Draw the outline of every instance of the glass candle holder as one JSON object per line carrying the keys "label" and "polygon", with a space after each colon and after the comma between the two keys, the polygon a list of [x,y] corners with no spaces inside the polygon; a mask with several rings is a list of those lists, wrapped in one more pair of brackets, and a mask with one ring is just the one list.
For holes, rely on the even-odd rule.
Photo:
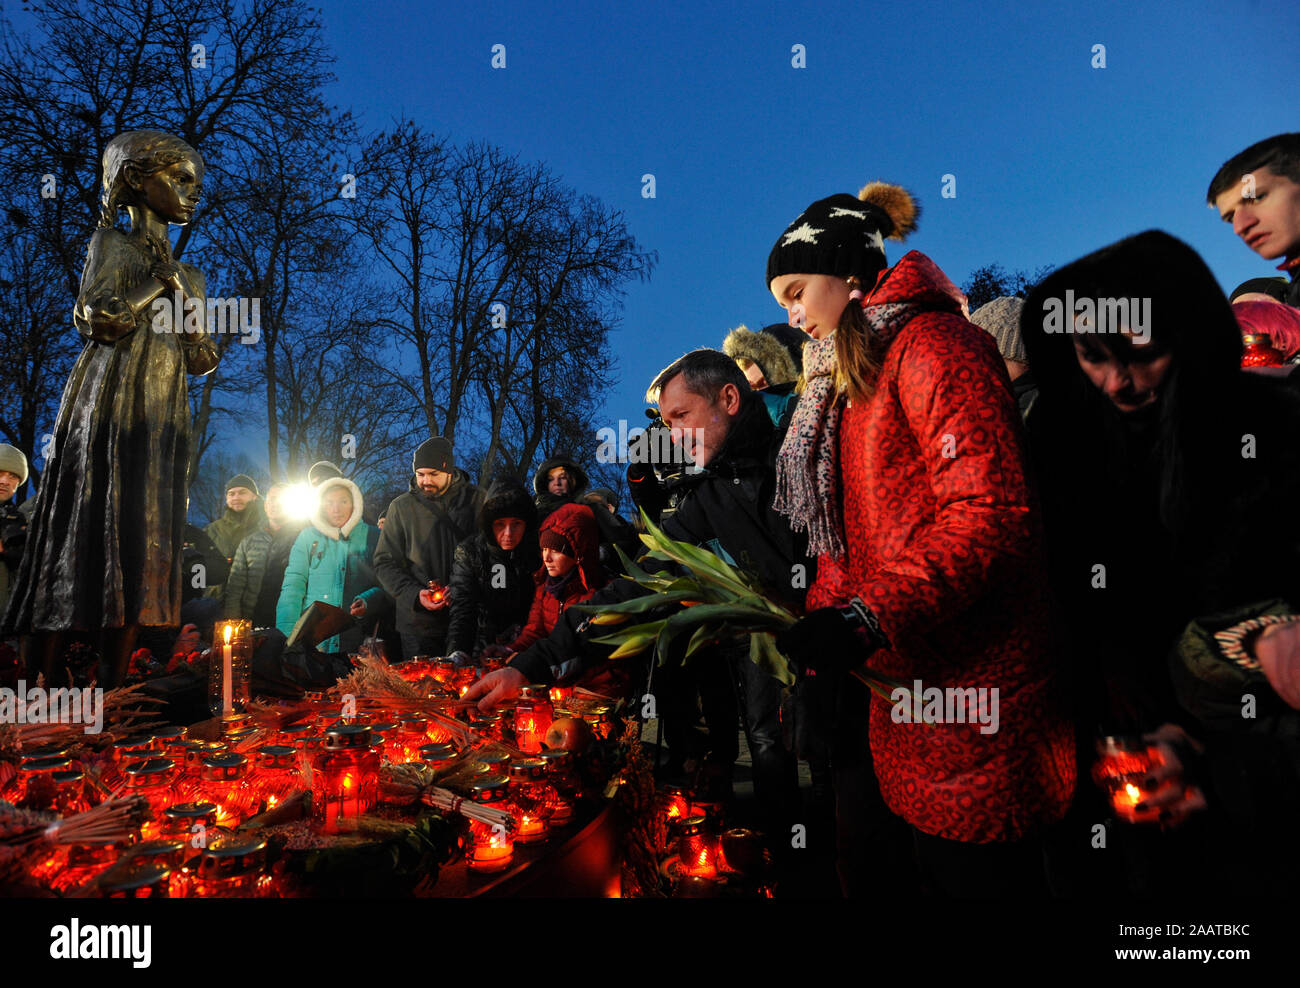
{"label": "glass candle holder", "polygon": [[122,795],[129,797],[139,796],[145,799],[149,807],[149,818],[142,827],[142,836],[146,839],[156,838],[160,832],[162,815],[168,806],[176,802],[177,794],[175,786],[176,772],[175,764],[171,759],[163,757],[153,757],[128,764],[124,770],[125,789]]}
{"label": "glass candle holder", "polygon": [[144,864],[160,864],[170,869],[179,869],[183,864],[188,846],[188,841],[174,838],[160,838],[129,846],[122,856],[121,863]]}
{"label": "glass candle holder", "polygon": [[529,685],[521,688],[514,715],[515,746],[527,753],[536,754],[542,750],[544,740],[553,722],[553,708],[549,693],[549,687],[537,685]]}
{"label": "glass candle holder", "polygon": [[56,788],[55,810],[60,816],[67,817],[88,811],[91,807],[86,795],[84,774],[82,770],[75,768],[57,771],[52,775]]}
{"label": "glass candle holder", "polygon": [[203,760],[198,790],[200,799],[217,804],[217,822],[219,826],[233,828],[255,814],[258,803],[257,793],[249,779],[251,764],[247,756],[236,752],[223,752],[208,756]]}
{"label": "glass candle holder", "polygon": [[549,697],[553,706],[568,703],[573,699],[574,689],[572,686],[564,686],[556,685],[549,688]]}
{"label": "glass candle holder", "polygon": [[438,683],[444,686],[449,686],[451,683],[456,671],[456,664],[453,660],[443,657],[439,657],[434,660],[432,664],[432,676]]}
{"label": "glass candle holder", "polygon": [[449,769],[459,761],[460,756],[452,744],[426,744],[418,747],[418,760],[439,772]]}
{"label": "glass candle holder", "polygon": [[471,707],[466,712],[469,725],[473,730],[486,739],[505,741],[502,715],[499,711],[489,712],[483,712]]}
{"label": "glass candle holder", "polygon": [[551,819],[552,826],[558,827],[566,825],[572,818],[574,811],[574,801],[579,789],[577,780],[573,773],[571,753],[566,750],[547,750],[539,756],[546,767],[548,779],[556,791],[555,809]]}
{"label": "glass candle holder", "polygon": [[206,843],[210,833],[217,829],[217,805],[211,802],[202,801],[175,804],[165,809],[162,816],[159,839],[167,839],[193,841],[195,837],[200,838],[200,843]]}
{"label": "glass candle holder", "polygon": [[264,811],[274,808],[302,787],[302,777],[299,768],[299,750],[293,746],[273,744],[257,748],[252,779],[260,794],[261,800],[260,809]]}
{"label": "glass candle holder", "polygon": [[257,896],[259,882],[265,867],[267,841],[263,838],[241,835],[218,838],[206,848],[199,860],[196,874],[191,887],[193,897],[214,898],[252,898]]}
{"label": "glass candle holder", "polygon": [[505,658],[497,656],[485,656],[479,660],[478,665],[481,676],[493,671],[503,668],[505,663]]}
{"label": "glass candle holder", "polygon": [[314,829],[330,835],[358,830],[360,817],[374,806],[378,797],[378,775],[381,757],[371,748],[369,728],[363,725],[343,725],[329,729],[324,749],[313,760],[312,805],[311,823]]}
{"label": "glass candle holder", "polygon": [[246,712],[249,701],[250,670],[252,651],[252,623],[247,620],[219,621],[214,628],[209,664],[209,708],[214,715],[223,717]]}
{"label": "glass candle holder", "polygon": [[1274,346],[1270,334],[1244,334],[1242,338],[1244,348],[1240,367],[1244,368],[1251,367],[1282,367],[1285,362],[1285,355],[1283,351]]}
{"label": "glass candle holder", "polygon": [[160,728],[155,728],[150,731],[153,742],[152,746],[156,748],[161,747],[167,757],[171,757],[169,748],[173,745],[187,739],[188,731],[186,727],[168,725]]}
{"label": "glass candle holder", "polygon": [[[138,734],[115,741],[110,748],[111,760],[119,766],[126,762],[140,760],[145,757],[152,757],[155,750],[152,734]],[[165,755],[165,746],[162,750]]]}
{"label": "glass candle holder", "polygon": [[508,775],[508,767],[512,757],[508,752],[492,751],[482,751],[475,754],[472,758],[490,775]]}
{"label": "glass candle holder", "polygon": [[96,878],[96,886],[100,896],[104,898],[168,898],[170,894],[170,884],[172,868],[160,863],[143,861],[129,861],[112,867]]}
{"label": "glass candle holder", "polygon": [[[470,824],[466,862],[469,869],[479,873],[493,873],[503,871],[511,865],[514,852],[514,841],[508,828],[471,820]],[[504,775],[490,774],[481,778],[473,785],[470,798],[473,802],[482,806],[509,811],[509,781]]]}
{"label": "glass candle holder", "polygon": [[690,800],[686,789],[681,786],[668,786],[661,790],[659,796],[659,803],[665,822],[670,823],[677,819],[685,819],[692,815],[690,811]]}
{"label": "glass candle holder", "polygon": [[297,750],[302,750],[305,746],[306,739],[310,738],[316,731],[315,724],[309,720],[282,727],[274,734],[272,740],[273,744],[291,747]]}
{"label": "glass candle holder", "polygon": [[602,739],[608,739],[613,732],[612,708],[607,705],[601,704],[592,707],[581,715],[583,720],[587,722],[595,736]]}
{"label": "glass candle holder", "polygon": [[204,760],[211,756],[224,753],[228,750],[224,742],[191,742],[182,743],[183,759],[180,766],[177,788],[182,801],[198,797],[200,788]]}
{"label": "glass candle holder", "polygon": [[52,811],[56,809],[59,796],[59,784],[56,774],[72,771],[71,760],[66,756],[55,755],[41,758],[28,758],[20,763],[16,783],[17,805],[25,809],[36,811]]}
{"label": "glass candle holder", "polygon": [[[388,752],[391,740],[399,733],[399,724],[392,720],[383,720],[367,724],[371,732],[371,745],[377,749],[383,758],[389,759]],[[397,760],[400,761],[400,754]]]}
{"label": "glass candle holder", "polygon": [[1162,764],[1157,750],[1139,737],[1105,736],[1097,741],[1098,759],[1093,768],[1093,780],[1107,793],[1117,814],[1131,822],[1137,805],[1150,795],[1142,786],[1142,782],[1154,768]]}
{"label": "glass candle holder", "polygon": [[456,667],[451,677],[449,684],[458,697],[462,697],[477,678],[477,667],[467,665]]}
{"label": "glass candle holder", "polygon": [[509,792],[512,815],[516,821],[515,840],[522,844],[541,843],[550,837],[550,821],[555,811],[557,792],[546,777],[546,764],[541,758],[513,761],[509,767]]}
{"label": "glass candle holder", "polygon": [[678,837],[676,847],[677,854],[683,875],[711,878],[716,876],[716,843],[708,832],[705,819],[699,816],[694,816],[681,821],[677,826]]}

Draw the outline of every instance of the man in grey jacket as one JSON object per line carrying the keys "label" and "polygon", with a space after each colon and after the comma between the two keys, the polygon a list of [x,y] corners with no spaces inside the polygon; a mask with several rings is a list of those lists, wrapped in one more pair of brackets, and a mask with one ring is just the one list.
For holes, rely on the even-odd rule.
{"label": "man in grey jacket", "polygon": [[466,472],[455,466],[451,442],[439,435],[424,442],[413,454],[412,468],[415,474],[410,490],[393,500],[385,513],[386,519],[374,557],[374,569],[383,587],[395,600],[397,629],[401,638],[404,658],[419,654],[442,655],[449,619],[447,586],[450,580],[456,544],[474,533],[479,492]]}

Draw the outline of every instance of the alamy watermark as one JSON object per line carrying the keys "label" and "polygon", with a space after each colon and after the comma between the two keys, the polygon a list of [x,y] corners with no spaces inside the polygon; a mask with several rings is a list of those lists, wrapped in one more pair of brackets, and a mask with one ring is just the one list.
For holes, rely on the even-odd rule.
{"label": "alamy watermark", "polygon": [[16,689],[0,688],[0,724],[85,724],[84,734],[99,734],[103,728],[103,688],[83,688],[79,689],[62,687],[51,689],[40,687],[26,688],[26,681],[19,679]]}
{"label": "alamy watermark", "polygon": [[914,680],[911,691],[901,686],[894,689],[889,696],[893,704],[891,718],[894,723],[958,724],[964,723],[979,724],[979,733],[987,735],[995,733],[999,730],[999,688],[923,687],[922,680]]}
{"label": "alamy watermark", "polygon": [[1151,340],[1151,298],[1076,298],[1072,290],[1066,290],[1064,298],[1050,297],[1043,301],[1043,328],[1048,334],[1063,333],[1092,334],[1127,333],[1138,345],[1144,345]]}
{"label": "alamy watermark", "polygon": [[[659,466],[684,466],[686,472],[697,472],[700,468],[692,462],[686,451],[686,444],[673,441],[672,432],[665,428],[628,427],[628,420],[620,419],[617,428],[603,427],[597,430],[596,437],[599,444],[596,453],[596,460],[603,465],[644,463]],[[703,429],[676,430],[683,439],[689,438],[692,445],[702,443]]]}
{"label": "alamy watermark", "polygon": [[159,295],[152,304],[152,328],[155,333],[198,333],[204,331],[213,336],[232,334],[241,336],[241,343],[252,345],[260,341],[260,298],[237,297],[231,298],[209,297],[205,299],[184,296],[177,290],[170,300]]}

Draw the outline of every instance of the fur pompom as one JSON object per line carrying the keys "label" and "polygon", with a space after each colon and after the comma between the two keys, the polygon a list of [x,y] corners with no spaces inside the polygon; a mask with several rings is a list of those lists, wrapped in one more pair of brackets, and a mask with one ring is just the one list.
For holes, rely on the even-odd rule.
{"label": "fur pompom", "polygon": [[870,203],[884,210],[889,216],[894,226],[893,232],[889,234],[889,239],[902,240],[916,229],[921,210],[919,205],[910,193],[901,186],[875,181],[864,186],[859,192],[857,198],[862,201]]}

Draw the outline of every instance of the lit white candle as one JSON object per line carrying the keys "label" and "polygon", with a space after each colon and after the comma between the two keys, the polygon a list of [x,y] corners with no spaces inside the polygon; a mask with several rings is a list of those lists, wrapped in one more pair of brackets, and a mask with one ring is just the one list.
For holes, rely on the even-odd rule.
{"label": "lit white candle", "polygon": [[232,688],[232,647],[230,642],[232,631],[231,625],[227,624],[224,630],[223,665],[223,716],[233,715]]}

